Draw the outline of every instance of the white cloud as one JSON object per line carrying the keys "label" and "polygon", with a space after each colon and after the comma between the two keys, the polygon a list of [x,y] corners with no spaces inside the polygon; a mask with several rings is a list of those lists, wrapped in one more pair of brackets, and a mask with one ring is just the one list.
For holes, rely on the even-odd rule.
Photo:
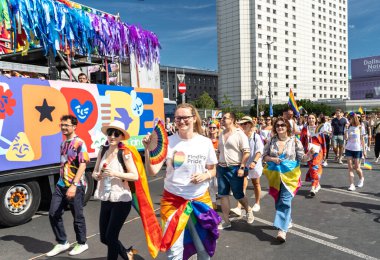
{"label": "white cloud", "polygon": [[204,9],[215,6],[214,4],[206,4],[202,5],[196,5],[190,6],[186,5],[188,6],[183,6],[184,10],[185,9],[195,10]]}
{"label": "white cloud", "polygon": [[355,25],[351,24],[353,25],[349,25],[349,29],[354,29],[355,27]]}

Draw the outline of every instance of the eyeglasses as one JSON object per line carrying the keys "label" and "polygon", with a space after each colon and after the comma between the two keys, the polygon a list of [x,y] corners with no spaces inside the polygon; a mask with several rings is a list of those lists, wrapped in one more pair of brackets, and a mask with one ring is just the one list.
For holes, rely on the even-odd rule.
{"label": "eyeglasses", "polygon": [[286,126],[286,124],[276,124],[276,128],[282,127],[283,128],[287,127]]}
{"label": "eyeglasses", "polygon": [[122,135],[121,131],[120,131],[116,129],[108,129],[107,132],[107,136],[111,137],[112,135],[117,138],[121,135]]}
{"label": "eyeglasses", "polygon": [[72,125],[67,124],[60,124],[58,125],[62,128],[67,128],[74,125],[70,124]]}
{"label": "eyeglasses", "polygon": [[210,125],[209,129],[217,129],[217,127],[211,127]]}
{"label": "eyeglasses", "polygon": [[175,119],[176,122],[180,122],[182,119],[185,123],[186,122],[191,118],[194,116],[193,115],[189,116],[176,116]]}

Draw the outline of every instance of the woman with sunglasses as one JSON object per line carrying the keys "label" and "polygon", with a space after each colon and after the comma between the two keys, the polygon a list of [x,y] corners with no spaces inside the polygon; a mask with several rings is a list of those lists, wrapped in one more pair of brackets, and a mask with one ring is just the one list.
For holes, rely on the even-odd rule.
{"label": "woman with sunglasses", "polygon": [[265,126],[261,128],[259,134],[260,132],[260,137],[262,138],[264,145],[270,140],[272,131],[273,129],[272,123],[272,119],[269,117],[268,116],[265,120]]}
{"label": "woman with sunglasses", "polygon": [[312,184],[310,192],[310,196],[314,197],[319,190],[321,189],[320,180],[323,171],[322,164],[325,159],[326,155],[326,146],[325,137],[321,129],[323,126],[322,124],[318,125],[316,115],[312,113],[308,115],[307,123],[301,131],[301,137],[300,139],[306,153],[313,147],[315,152],[313,155],[312,160],[308,161],[309,170],[307,172],[305,181],[313,183]]}
{"label": "woman with sunglasses", "polygon": [[[197,111],[193,105],[184,103],[178,106],[175,112],[175,121],[178,131],[173,135],[169,137],[168,151],[166,161],[166,177],[164,180],[164,190],[161,202],[161,217],[164,229],[161,250],[166,251],[168,259],[180,259],[197,254],[198,259],[210,259],[215,252],[216,245],[216,241],[219,235],[218,230],[218,225],[221,221],[220,217],[212,208],[212,202],[208,190],[210,179],[215,176],[215,166],[217,163],[217,159],[213,145],[210,139],[202,135],[202,122]],[[149,149],[151,140],[149,133],[143,140],[145,148],[145,162],[148,173],[155,175],[159,172],[164,162],[152,165],[149,158]]]}
{"label": "woman with sunglasses", "polygon": [[[208,129],[208,136],[211,140],[216,153],[217,153],[218,148],[219,132],[220,126],[219,122],[215,119],[213,119],[209,122]],[[217,209],[216,199],[217,187],[217,181],[216,177],[213,177],[210,182],[209,191],[211,198],[214,211],[215,210]]]}
{"label": "woman with sunglasses", "polygon": [[[119,240],[119,234],[124,223],[130,212],[132,203],[132,196],[128,181],[134,181],[138,180],[138,172],[131,153],[122,142],[130,137],[126,130],[123,122],[115,120],[107,126],[103,126],[101,130],[107,137],[107,141],[98,155],[93,174],[93,178],[98,181],[96,190],[94,194],[95,198],[101,200],[101,204],[99,221],[100,239],[102,243],[108,246],[107,257],[108,260],[117,260],[119,255],[124,259],[133,259],[133,248],[126,249]],[[119,150],[122,150],[123,166],[118,157]],[[127,172],[124,169],[126,167]]]}
{"label": "woman with sunglasses", "polygon": [[310,160],[310,155],[314,153],[314,149],[310,149],[309,153],[305,154],[302,144],[292,133],[292,129],[288,120],[282,117],[278,117],[274,122],[274,126],[271,139],[264,148],[263,159],[266,163],[266,165],[263,172],[268,179],[270,188],[269,191],[270,195],[275,199],[276,214],[275,215],[274,226],[278,229],[277,240],[285,242],[286,238],[286,234],[291,225],[291,202],[296,193],[301,185],[300,177],[301,175],[300,162]]}
{"label": "woman with sunglasses", "polygon": [[365,130],[360,124],[359,117],[354,113],[350,113],[350,124],[349,128],[345,130],[344,136],[346,141],[345,151],[345,155],[347,159],[349,177],[350,185],[348,189],[350,191],[355,191],[356,189],[354,182],[354,175],[353,171],[355,170],[359,177],[359,181],[357,187],[361,188],[364,184],[364,176],[362,170],[360,166],[360,163],[363,153],[365,158],[366,154],[364,140]]}

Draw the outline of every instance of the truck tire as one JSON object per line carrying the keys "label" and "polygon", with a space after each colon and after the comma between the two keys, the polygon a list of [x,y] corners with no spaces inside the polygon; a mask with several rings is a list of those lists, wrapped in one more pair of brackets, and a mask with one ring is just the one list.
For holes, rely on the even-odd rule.
{"label": "truck tire", "polygon": [[94,188],[94,179],[92,177],[92,173],[90,172],[85,172],[85,180],[87,184],[85,191],[84,203],[86,206],[86,204],[90,199],[93,194]]}
{"label": "truck tire", "polygon": [[40,204],[41,197],[41,193],[39,185],[36,181],[31,181],[23,183],[18,182],[7,184],[4,186],[0,187],[0,224],[4,226],[13,226],[22,224],[28,221],[36,212]]}

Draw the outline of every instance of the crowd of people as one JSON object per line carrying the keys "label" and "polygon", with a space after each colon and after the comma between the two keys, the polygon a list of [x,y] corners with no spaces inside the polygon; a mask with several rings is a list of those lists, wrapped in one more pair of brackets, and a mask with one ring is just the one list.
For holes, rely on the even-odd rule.
{"label": "crowd of people", "polygon": [[[219,230],[231,229],[230,213],[235,214],[242,217],[249,225],[255,221],[254,213],[261,210],[260,201],[261,189],[260,178],[264,174],[268,180],[270,194],[275,200],[274,226],[278,229],[276,239],[281,242],[285,242],[287,233],[292,226],[291,203],[301,185],[301,165],[307,163],[306,181],[311,182],[310,197],[314,197],[321,188],[320,182],[324,167],[328,166],[327,160],[331,141],[337,164],[342,162],[344,156],[347,160],[348,170],[348,190],[353,191],[364,186],[364,176],[361,167],[361,160],[365,159],[373,141],[375,142],[375,163],[379,160],[380,140],[380,115],[372,115],[368,118],[364,115],[353,113],[345,114],[338,108],[333,118],[323,115],[310,114],[306,116],[295,118],[291,109],[284,111],[283,115],[274,118],[268,117],[253,118],[248,115],[238,119],[233,112],[226,112],[219,121],[213,118],[202,121],[195,107],[190,104],[181,104],[176,108],[173,125],[167,118],[165,127],[168,134],[168,149],[166,160],[153,164],[150,159],[150,150],[155,139],[149,134],[142,139],[145,149],[145,169],[151,175],[157,175],[166,163],[163,192],[160,205],[162,225],[162,241],[159,249],[167,254],[168,259],[187,259],[196,253],[199,259],[210,259],[215,253]],[[121,142],[130,138],[123,122],[115,120],[109,126],[103,126],[102,131],[107,137],[107,141],[99,152],[92,177],[98,182],[94,197],[101,201],[99,219],[100,241],[108,247],[107,259],[117,259],[119,255],[124,259],[133,259],[134,250],[131,246],[127,249],[119,239],[119,234],[125,221],[131,211],[133,182],[139,179],[139,173],[130,150]],[[79,122],[74,115],[66,115],[61,118],[61,131],[66,138],[61,145],[61,172],[51,203],[49,219],[58,244],[46,256],[54,256],[68,249],[70,245],[67,240],[62,217],[65,207],[69,204],[74,220],[74,226],[77,242],[69,255],[77,255],[88,249],[86,242],[86,226],[83,210],[85,182],[83,177],[89,157],[84,141],[74,133]],[[254,188],[255,200],[252,206],[245,192],[250,179]],[[229,199],[232,194],[239,204],[232,208]],[[221,204],[221,217],[216,211],[218,197]],[[354,170],[360,179],[354,185]]]}

